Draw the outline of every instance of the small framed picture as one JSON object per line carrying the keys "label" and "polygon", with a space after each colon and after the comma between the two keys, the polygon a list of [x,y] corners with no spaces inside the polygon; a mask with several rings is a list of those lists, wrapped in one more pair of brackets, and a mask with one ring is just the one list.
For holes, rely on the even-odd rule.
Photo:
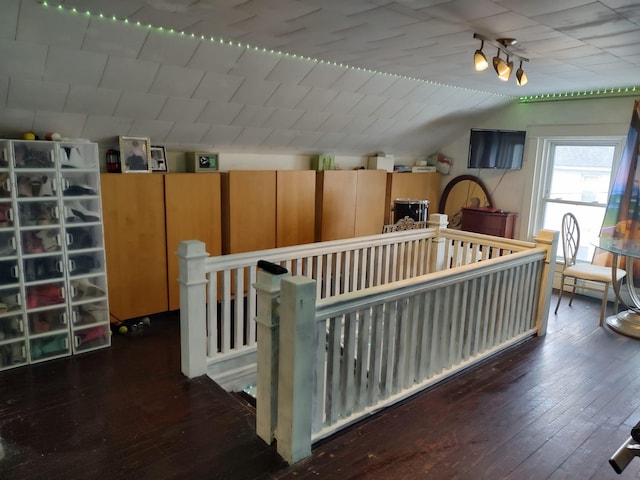
{"label": "small framed picture", "polygon": [[205,152],[186,152],[185,155],[187,171],[190,172],[216,172],[218,169],[218,154]]}
{"label": "small framed picture", "polygon": [[151,170],[154,172],[168,172],[168,167],[165,148],[164,146],[151,146],[150,148]]}
{"label": "small framed picture", "polygon": [[150,141],[149,137],[136,137],[120,136],[119,139],[121,164],[123,173],[147,173],[151,172],[150,150]]}

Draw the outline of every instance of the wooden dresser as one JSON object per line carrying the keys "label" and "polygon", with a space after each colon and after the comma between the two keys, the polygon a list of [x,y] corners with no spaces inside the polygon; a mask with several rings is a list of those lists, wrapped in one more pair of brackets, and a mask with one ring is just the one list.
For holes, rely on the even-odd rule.
{"label": "wooden dresser", "polygon": [[506,212],[487,207],[488,208],[462,208],[462,230],[508,238],[514,238],[514,230],[517,213],[511,212]]}

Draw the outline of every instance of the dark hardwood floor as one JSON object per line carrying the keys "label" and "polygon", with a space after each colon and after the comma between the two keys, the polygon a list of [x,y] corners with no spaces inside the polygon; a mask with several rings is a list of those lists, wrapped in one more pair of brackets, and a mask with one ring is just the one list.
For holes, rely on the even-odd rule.
{"label": "dark hardwood floor", "polygon": [[311,457],[293,466],[287,466],[271,447],[256,438],[254,408],[238,396],[227,394],[206,377],[188,380],[181,375],[177,315],[157,316],[141,334],[115,335],[110,349],[0,373],[0,443],[0,480],[64,479],[346,479],[588,479],[639,478],[640,459],[634,460],[620,476],[606,462],[640,419],[640,342],[598,327],[599,301],[578,298],[570,308],[564,301],[557,316],[550,314],[548,336],[532,340],[355,426],[315,447]]}

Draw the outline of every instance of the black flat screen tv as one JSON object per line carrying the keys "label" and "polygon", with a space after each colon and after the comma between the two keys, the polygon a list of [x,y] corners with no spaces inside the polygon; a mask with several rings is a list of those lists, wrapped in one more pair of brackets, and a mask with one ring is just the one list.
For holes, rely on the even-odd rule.
{"label": "black flat screen tv", "polygon": [[526,131],[520,131],[478,129],[471,129],[468,158],[468,169],[501,169],[514,170],[521,169],[523,160]]}

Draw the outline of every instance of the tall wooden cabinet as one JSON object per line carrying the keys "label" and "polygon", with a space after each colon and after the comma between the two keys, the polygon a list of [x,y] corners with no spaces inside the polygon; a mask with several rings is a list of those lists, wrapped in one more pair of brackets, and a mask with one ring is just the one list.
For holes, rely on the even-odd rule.
{"label": "tall wooden cabinet", "polygon": [[98,163],[97,144],[6,140],[0,142],[0,370],[110,346],[110,336]]}
{"label": "tall wooden cabinet", "polygon": [[154,174],[130,174],[105,174],[101,175],[105,223],[105,243],[109,281],[114,287],[110,292],[111,315],[114,322],[172,310],[179,309],[178,259],[175,254],[179,241],[197,239],[205,242],[207,251],[212,255],[221,254],[221,214],[220,173],[197,174],[182,173]]}
{"label": "tall wooden cabinet", "polygon": [[238,253],[314,242],[314,233],[315,171],[307,170],[245,170],[236,170],[223,174],[223,253]]}
{"label": "tall wooden cabinet", "polygon": [[168,310],[166,236],[164,190],[164,176],[155,174],[128,173],[130,174],[101,174],[107,266],[107,272],[111,288],[109,292],[110,311],[114,322],[143,316]]}
{"label": "tall wooden cabinet", "polygon": [[283,247],[311,243],[315,241],[315,187],[316,173],[312,170],[281,170],[276,172],[276,189],[277,193],[276,206],[276,247]]}
{"label": "tall wooden cabinet", "polygon": [[406,198],[425,200],[429,200],[429,214],[434,213],[438,213],[438,208],[440,196],[441,173],[387,173],[385,217],[385,224],[394,224],[393,205],[394,200],[400,198],[408,199]]}
{"label": "tall wooden cabinet", "polygon": [[381,233],[384,223],[386,179],[386,172],[382,170],[365,170],[335,171],[329,170],[317,173],[316,182],[316,241],[326,241]]}
{"label": "tall wooden cabinet", "polygon": [[249,170],[238,170],[225,173],[223,179],[223,251],[230,254],[274,248],[276,240],[276,170],[255,171]]}
{"label": "tall wooden cabinet", "polygon": [[179,242],[185,240],[199,240],[205,242],[207,252],[214,257],[222,254],[221,230],[221,174],[215,173],[180,173],[164,175],[167,260],[169,304],[169,310],[179,310],[179,260],[176,254]]}

